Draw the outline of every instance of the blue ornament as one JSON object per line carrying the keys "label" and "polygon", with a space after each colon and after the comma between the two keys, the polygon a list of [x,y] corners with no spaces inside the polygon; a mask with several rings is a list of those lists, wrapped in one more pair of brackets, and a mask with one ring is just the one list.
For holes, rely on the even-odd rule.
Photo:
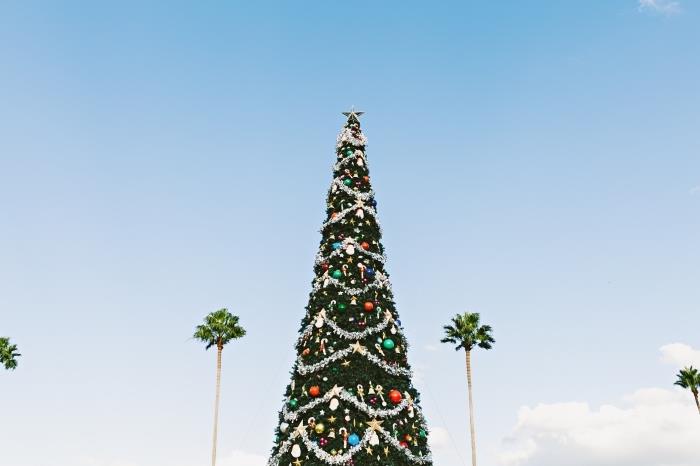
{"label": "blue ornament", "polygon": [[367,267],[365,271],[366,274],[370,277],[374,276],[375,272],[373,268],[369,267]]}
{"label": "blue ornament", "polygon": [[342,243],[340,242],[335,242],[332,244],[332,248],[335,250],[340,249],[342,247]]}
{"label": "blue ornament", "polygon": [[360,439],[358,435],[353,433],[348,438],[348,442],[351,446],[355,446],[359,444],[360,443]]}

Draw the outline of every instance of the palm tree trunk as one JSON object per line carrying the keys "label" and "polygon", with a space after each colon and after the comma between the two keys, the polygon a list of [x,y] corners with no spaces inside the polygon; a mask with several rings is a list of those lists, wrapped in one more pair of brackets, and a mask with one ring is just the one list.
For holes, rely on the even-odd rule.
{"label": "palm tree trunk", "polygon": [[472,351],[468,350],[466,352],[466,366],[468,386],[469,410],[471,441],[471,448],[472,466],[477,466],[476,455],[476,436],[475,431],[474,410],[473,406],[472,383],[471,353]]}
{"label": "palm tree trunk", "polygon": [[216,391],[215,402],[214,419],[213,436],[212,459],[212,466],[216,466],[216,452],[217,448],[218,426],[218,421],[220,397],[221,366],[223,345],[219,344],[217,347],[217,360],[216,383]]}
{"label": "palm tree trunk", "polygon": [[694,397],[697,408],[699,413],[700,413],[700,402],[698,392],[693,392]]}

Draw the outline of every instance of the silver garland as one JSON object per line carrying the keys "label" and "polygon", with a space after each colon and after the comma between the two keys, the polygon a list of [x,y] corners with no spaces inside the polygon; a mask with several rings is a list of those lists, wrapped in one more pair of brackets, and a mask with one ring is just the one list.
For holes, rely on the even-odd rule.
{"label": "silver garland", "polygon": [[[297,372],[301,375],[304,375],[316,372],[334,362],[349,355],[354,351],[352,346],[351,346],[343,350],[337,352],[325,359],[314,364],[308,365],[303,362],[301,355],[297,357],[296,368]],[[394,375],[411,376],[412,372],[408,369],[389,365],[373,354],[366,350],[359,353],[370,361],[385,370],[389,374]]]}
{"label": "silver garland", "polygon": [[353,245],[357,249],[359,254],[367,255],[376,261],[382,263],[386,263],[386,256],[382,254],[378,254],[373,252],[364,250],[361,245],[361,243],[354,238],[346,238],[341,243],[341,248],[335,250],[325,257],[320,251],[316,254],[315,264],[319,265],[336,256],[344,254],[345,250],[349,245]]}
{"label": "silver garland", "polygon": [[368,192],[362,192],[356,191],[352,189],[345,185],[341,179],[344,177],[340,177],[333,180],[332,185],[336,186],[347,194],[352,196],[363,201],[367,201],[372,198],[374,195],[373,189]]}
{"label": "silver garland", "polygon": [[388,280],[384,275],[380,276],[377,272],[377,279],[372,283],[367,285],[363,288],[351,288],[347,287],[337,279],[330,277],[320,277],[315,280],[312,288],[314,293],[331,284],[336,285],[349,295],[357,295],[365,293],[373,289],[386,289],[391,291],[391,286]]}
{"label": "silver garland", "polygon": [[[374,327],[369,327],[360,332],[349,332],[339,327],[335,321],[328,319],[324,319],[324,325],[326,324],[333,329],[336,334],[347,340],[360,340],[370,335],[384,330],[393,319],[389,313],[381,323]],[[311,322],[303,331],[298,340],[299,343],[312,334],[315,324]]]}
{"label": "silver garland", "polygon": [[329,225],[330,225],[339,221],[349,213],[355,211],[359,208],[361,208],[375,217],[375,221],[379,225],[378,221],[376,219],[377,213],[375,209],[370,206],[357,207],[356,205],[345,209],[338,213],[336,217],[330,219],[323,224],[322,225],[321,230],[325,229]]}
{"label": "silver garland", "polygon": [[[374,431],[371,427],[366,429],[361,441],[356,445],[350,448],[347,452],[342,455],[332,455],[322,449],[315,443],[310,440],[306,431],[301,432],[302,441],[309,451],[313,452],[317,458],[331,465],[336,465],[343,464],[350,460],[359,451],[364,448],[370,441]],[[433,462],[431,454],[423,455],[414,455],[409,449],[400,445],[399,441],[390,435],[386,430],[380,428],[376,430],[386,441],[396,449],[403,452],[406,457],[411,461],[417,464],[425,464]],[[275,466],[279,465],[280,458],[287,452],[292,444],[292,440],[287,440],[281,446],[277,454],[272,457],[268,463],[268,466]]]}
{"label": "silver garland", "polygon": [[[321,404],[329,401],[336,396],[341,399],[352,404],[357,408],[361,410],[371,417],[378,417],[383,418],[392,417],[398,414],[410,404],[407,399],[404,399],[395,407],[391,409],[375,409],[363,401],[359,401],[356,397],[344,390],[337,396],[333,390],[329,390],[322,398],[319,398],[296,410],[290,412],[286,404],[283,408],[283,416],[286,421],[291,423],[297,420],[299,416]],[[422,412],[419,407],[414,405],[414,409],[421,417]]]}
{"label": "silver garland", "polygon": [[352,129],[345,127],[347,128],[343,128],[337,137],[337,147],[340,148],[343,146],[343,143],[349,143],[355,146],[365,146],[367,142],[367,139],[362,132],[359,132],[358,136],[355,136],[351,130]]}

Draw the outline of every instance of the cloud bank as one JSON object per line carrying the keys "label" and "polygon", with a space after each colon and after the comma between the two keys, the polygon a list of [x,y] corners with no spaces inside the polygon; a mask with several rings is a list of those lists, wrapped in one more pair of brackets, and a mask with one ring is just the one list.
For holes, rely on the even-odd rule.
{"label": "cloud bank", "polygon": [[[504,440],[505,450],[500,456],[500,463],[505,466],[638,466],[691,466],[700,464],[700,449],[696,447],[700,438],[700,417],[689,392],[679,389],[646,388],[637,390],[614,403],[595,408],[584,402],[570,402],[550,404],[540,404],[534,407],[524,407],[519,410],[517,423],[511,435]],[[662,360],[678,367],[697,361],[700,352],[687,345],[676,343],[661,347]]]}

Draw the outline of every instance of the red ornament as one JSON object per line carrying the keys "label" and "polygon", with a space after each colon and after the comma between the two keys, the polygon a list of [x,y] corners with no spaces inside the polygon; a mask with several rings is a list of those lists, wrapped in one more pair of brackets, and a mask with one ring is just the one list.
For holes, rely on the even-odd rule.
{"label": "red ornament", "polygon": [[370,301],[368,301],[364,303],[364,310],[367,312],[372,312],[374,309],[374,303]]}
{"label": "red ornament", "polygon": [[325,262],[322,264],[322,268],[325,272],[326,271],[329,269],[329,264]]}
{"label": "red ornament", "polygon": [[363,241],[360,246],[365,250],[369,250],[370,246],[368,242],[364,241]]}
{"label": "red ornament", "polygon": [[365,183],[369,183],[370,179],[369,176],[364,176],[363,179]]}
{"label": "red ornament", "polygon": [[364,329],[366,326],[366,322],[364,321],[360,321],[359,320],[358,325],[361,329]]}
{"label": "red ornament", "polygon": [[390,400],[393,404],[398,405],[402,400],[402,393],[395,389],[393,389],[389,391],[388,395]]}
{"label": "red ornament", "polygon": [[338,216],[338,213],[337,212],[333,212],[331,215],[331,218],[334,219]]}
{"label": "red ornament", "polygon": [[318,397],[320,394],[320,387],[318,386],[313,386],[309,388],[309,395],[313,397]]}
{"label": "red ornament", "polygon": [[400,444],[402,447],[407,448],[409,447],[409,444],[407,442],[403,441],[401,441]]}

